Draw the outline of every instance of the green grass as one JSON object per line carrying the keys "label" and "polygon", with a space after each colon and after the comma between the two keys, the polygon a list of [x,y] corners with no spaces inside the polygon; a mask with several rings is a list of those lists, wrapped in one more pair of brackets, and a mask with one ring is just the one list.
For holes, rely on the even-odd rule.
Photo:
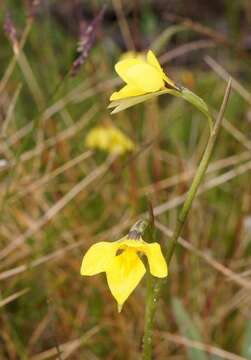
{"label": "green grass", "polygon": [[[120,53],[120,44],[116,36],[120,25],[115,21],[102,27],[97,42],[85,64],[74,79],[66,75],[74,59],[77,38],[52,17],[42,12],[32,26],[24,47],[24,53],[43,99],[39,105],[30,78],[25,76],[24,69],[17,63],[0,97],[1,123],[3,128],[16,89],[21,88],[0,144],[1,159],[7,159],[8,165],[0,170],[1,221],[0,226],[0,359],[58,359],[56,347],[61,349],[63,358],[76,359],[139,359],[144,323],[144,311],[146,288],[144,280],[127,301],[121,314],[117,313],[116,304],[110,293],[103,275],[80,278],[79,271],[83,253],[94,243],[101,240],[118,240],[147,208],[149,198],[155,208],[167,202],[172,205],[155,218],[167,229],[173,230],[178,208],[173,202],[188,190],[192,177],[188,174],[196,169],[208,137],[208,125],[204,116],[185,101],[167,95],[112,116],[107,109],[110,95],[115,88],[108,80],[115,80],[114,64]],[[250,201],[251,138],[250,103],[234,88],[225,116],[227,120],[235,128],[223,127],[211,163],[211,168],[201,188],[206,187],[195,200],[182,236],[193,248],[188,250],[182,245],[178,247],[158,309],[154,334],[154,351],[156,359],[250,359],[250,258],[251,254]],[[213,111],[219,110],[226,84],[204,61],[204,55],[210,55],[232,74],[238,83],[245,87],[250,96],[250,52],[240,57],[237,50],[216,43],[217,47],[187,53],[164,66],[171,76],[203,98]],[[90,128],[109,119],[137,143],[137,156],[121,156],[109,164],[109,155],[98,152],[88,153],[83,140]],[[158,27],[158,15],[149,1],[140,20],[139,31],[142,43],[145,35],[150,43],[163,29]],[[2,79],[13,57],[11,45],[1,31],[0,75]],[[26,23],[24,8],[16,1],[6,2],[21,33]],[[169,45],[174,47],[193,40],[194,32],[187,29]],[[238,14],[232,14],[230,6],[226,13],[236,37]],[[74,187],[89,176],[93,176],[72,199],[67,199]],[[2,306],[2,300],[27,287],[28,292]],[[156,233],[163,246],[168,239],[162,228]],[[87,156],[70,166],[71,162],[86,152]],[[129,15],[127,19],[130,28],[135,26]],[[18,245],[6,251],[18,238]],[[164,53],[170,48],[166,45],[160,53]],[[54,205],[66,201],[59,209]],[[54,172],[63,166],[57,176]],[[48,356],[43,352],[52,349]],[[214,261],[208,261],[208,254]]]}

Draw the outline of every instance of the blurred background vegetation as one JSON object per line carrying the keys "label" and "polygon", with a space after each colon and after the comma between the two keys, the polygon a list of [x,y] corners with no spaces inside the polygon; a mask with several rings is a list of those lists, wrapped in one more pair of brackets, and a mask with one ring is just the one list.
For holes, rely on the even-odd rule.
{"label": "blurred background vegetation", "polygon": [[[127,302],[121,314],[117,313],[116,305],[102,275],[81,279],[79,271],[83,253],[95,242],[102,240],[115,240],[125,233],[135,220],[147,211],[148,201],[152,202],[156,215],[158,240],[165,246],[176,219],[178,209],[183,200],[207,140],[208,127],[204,117],[181,99],[164,96],[111,117],[107,108],[110,95],[119,84],[113,67],[122,53],[130,50],[143,51],[149,48],[154,49],[171,78],[195,92],[207,102],[213,115],[217,114],[229,74],[234,78],[232,95],[227,109],[223,128],[208,172],[194,205],[170,270],[170,275],[158,308],[154,338],[154,359],[229,360],[251,359],[251,181],[251,2],[247,0],[214,0],[208,1],[186,0],[118,0],[108,1],[103,20],[96,29],[96,41],[90,53],[74,77],[70,73],[75,59],[80,27],[86,28],[102,8],[104,1],[92,0],[37,1],[36,16],[30,16],[32,1],[1,1],[0,62],[0,115],[1,129],[0,152],[0,207],[0,359],[139,359],[144,320],[145,286],[143,281]],[[85,145],[86,134],[93,126],[112,122],[137,144],[136,153],[115,157],[106,153],[87,149]],[[19,56],[15,58],[9,29],[4,29],[7,12],[11,15],[19,45],[23,39],[24,47]]]}

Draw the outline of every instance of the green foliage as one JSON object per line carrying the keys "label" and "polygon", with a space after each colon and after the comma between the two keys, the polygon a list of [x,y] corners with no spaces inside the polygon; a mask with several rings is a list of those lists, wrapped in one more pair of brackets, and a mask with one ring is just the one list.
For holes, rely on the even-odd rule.
{"label": "green foliage", "polygon": [[244,339],[242,349],[242,356],[243,356],[247,359],[251,359],[251,323],[250,319],[247,323],[244,335]]}
{"label": "green foliage", "polygon": [[[181,300],[177,299],[178,298],[173,298],[172,303],[172,305],[176,320],[180,331],[183,335],[185,337],[191,340],[201,342],[202,338],[196,326],[194,321],[189,315],[183,305]],[[188,355],[189,359],[194,360],[208,360],[208,357],[205,352],[192,347],[188,347],[187,350]]]}
{"label": "green foliage", "polygon": [[[80,278],[79,271],[82,255],[96,241],[112,241],[124,234],[135,218],[147,211],[149,199],[157,210],[163,206],[167,209],[155,219],[173,231],[181,196],[187,191],[208,138],[209,131],[206,121],[219,110],[226,83],[202,61],[205,54],[209,54],[218,61],[249,91],[251,77],[249,52],[245,49],[241,52],[237,51],[232,40],[241,38],[245,44],[249,2],[225,3],[226,13],[215,13],[213,2],[205,2],[205,13],[193,14],[194,3],[174,2],[176,14],[197,20],[222,35],[217,29],[224,27],[224,36],[231,34],[231,47],[221,45],[218,38],[212,38],[216,48],[191,49],[189,43],[209,39],[206,31],[202,34],[182,20],[167,20],[174,10],[166,10],[167,2],[155,1],[122,2],[125,16],[137,50],[143,50],[152,46],[161,55],[177,48],[182,52],[163,66],[181,86],[181,91],[168,90],[154,95],[164,95],[157,98],[151,95],[113,103],[115,116],[111,116],[107,108],[110,96],[116,87],[114,65],[125,48],[121,27],[113,8],[113,2],[109,0],[104,24],[97,35],[97,42],[77,76],[73,78],[67,75],[76,54],[78,31],[76,14],[71,12],[72,1],[47,1],[32,26],[24,47],[24,54],[44,99],[44,105],[40,108],[36,103],[33,89],[20,64],[16,63],[0,96],[1,131],[12,104],[13,109],[0,143],[0,204],[1,208],[0,239],[0,302],[24,289],[30,290],[0,307],[0,359],[31,359],[38,355],[45,358],[45,351],[54,351],[57,343],[64,349],[62,345],[80,339],[80,344],[68,358],[77,359],[136,359],[140,357],[145,299],[145,287],[141,286],[130,298],[119,316],[104,277]],[[158,359],[187,358],[194,360],[217,360],[221,358],[192,347],[162,341],[162,333],[178,334],[190,340],[212,345],[250,359],[251,329],[248,304],[250,291],[219,270],[223,266],[245,281],[250,282],[251,235],[250,230],[250,105],[237,91],[233,91],[225,116],[234,129],[222,129],[211,163],[211,168],[201,187],[202,194],[197,197],[182,236],[205,256],[211,256],[219,267],[210,264],[196,253],[179,246],[177,258],[170,268],[170,278],[156,315],[156,331],[154,335],[154,350]],[[85,145],[85,136],[94,125],[112,123],[125,132],[137,144],[136,152],[116,159],[101,175],[94,177],[107,160],[108,153],[91,152],[85,159],[77,160],[88,150]],[[21,37],[27,19],[23,1],[9,0],[4,3],[0,16],[1,27],[8,7]],[[2,80],[13,57],[12,45],[1,31],[0,76]],[[85,23],[89,23],[104,1],[80,1]],[[67,197],[75,185],[91,175],[93,179],[79,194],[68,202]],[[18,240],[19,245],[5,257],[1,253]],[[164,248],[168,239],[158,228],[158,236]],[[66,203],[59,212],[54,206],[66,197]],[[13,105],[13,95],[21,85],[17,102]],[[96,111],[90,118],[88,112],[93,105]],[[239,27],[240,13],[246,18]],[[235,129],[242,133],[242,138],[237,138]],[[175,297],[170,307],[170,297]],[[84,337],[93,330],[89,338]],[[213,14],[207,11],[209,5]]]}

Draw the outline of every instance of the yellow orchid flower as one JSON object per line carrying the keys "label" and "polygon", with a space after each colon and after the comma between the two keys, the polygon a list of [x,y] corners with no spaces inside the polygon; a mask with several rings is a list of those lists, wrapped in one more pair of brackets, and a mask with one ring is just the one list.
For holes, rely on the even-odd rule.
{"label": "yellow orchid flower", "polygon": [[[137,231],[134,226],[128,235],[115,242],[100,242],[93,245],[90,248],[83,257],[80,273],[85,276],[90,276],[105,272],[106,274],[108,285],[113,296],[116,300],[118,304],[118,311],[120,312],[124,303],[136,287],[144,275],[146,271],[144,264],[141,259],[141,255],[145,255],[148,261],[151,274],[156,277],[163,278],[168,275],[167,265],[163,255],[159,244],[155,242],[153,243],[148,243],[142,240],[141,232]],[[139,226],[136,222],[135,226]]]}
{"label": "yellow orchid flower", "polygon": [[144,95],[149,93],[153,93],[165,89],[165,85],[167,84],[173,88],[178,89],[174,82],[165,74],[159,62],[153,52],[149,50],[145,58],[132,56],[118,62],[115,66],[115,70],[122,79],[126,84],[122,89],[117,92],[115,92],[111,95],[110,100],[113,101],[124,99],[135,96]]}
{"label": "yellow orchid flower", "polygon": [[123,154],[129,151],[133,151],[135,147],[134,143],[124,134],[117,128],[113,126],[98,126],[90,130],[85,140],[85,144],[88,148],[93,149],[98,149],[106,151],[110,153]]}
{"label": "yellow orchid flower", "polygon": [[140,56],[135,53],[127,53],[124,59],[120,60],[115,66],[115,69],[118,74],[126,84],[126,85],[119,90],[113,93],[110,98],[110,103],[108,107],[112,109],[111,114],[115,114],[131,107],[158,96],[166,94],[182,98],[195,107],[206,116],[209,126],[211,132],[213,121],[207,105],[202,99],[190,90],[183,86],[179,86],[168,77],[163,70],[158,60],[152,51],[150,49],[145,57]]}

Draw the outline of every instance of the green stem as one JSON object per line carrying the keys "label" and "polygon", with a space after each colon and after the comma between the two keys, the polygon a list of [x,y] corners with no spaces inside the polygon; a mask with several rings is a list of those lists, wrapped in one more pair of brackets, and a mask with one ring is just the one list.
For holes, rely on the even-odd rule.
{"label": "green stem", "polygon": [[221,108],[211,133],[205,150],[189,190],[185,201],[178,217],[173,235],[170,242],[170,245],[167,250],[166,257],[167,264],[170,265],[171,260],[177,243],[187,217],[192,205],[194,199],[208,167],[211,156],[213,152],[220,129],[223,120],[224,114],[229,97],[231,88],[231,79],[230,79],[227,86]]}
{"label": "green stem", "polygon": [[[185,201],[178,217],[172,238],[170,239],[169,246],[166,253],[166,260],[169,267],[175,248],[191,207],[194,199],[208,167],[209,162],[216,143],[229,97],[231,88],[231,79],[230,79],[227,86],[219,114],[214,125],[205,150],[189,190]],[[163,282],[163,280],[159,279],[153,283],[153,279],[148,272],[147,289],[146,311],[145,316],[145,325],[143,341],[143,360],[152,360],[152,338],[154,317],[158,300]]]}
{"label": "green stem", "polygon": [[152,359],[152,342],[153,322],[153,316],[150,315],[153,313],[153,308],[155,304],[154,291],[153,277],[150,273],[149,269],[147,269],[147,295],[146,300],[145,319],[145,323],[143,341],[143,360],[148,360]]}

